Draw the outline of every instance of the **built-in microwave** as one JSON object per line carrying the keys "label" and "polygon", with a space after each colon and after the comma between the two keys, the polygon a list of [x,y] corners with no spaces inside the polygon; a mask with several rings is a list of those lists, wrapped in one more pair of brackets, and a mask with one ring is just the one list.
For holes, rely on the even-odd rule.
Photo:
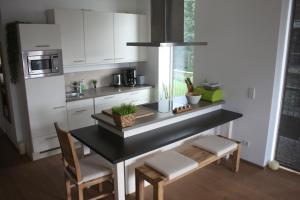
{"label": "built-in microwave", "polygon": [[24,75],[25,79],[51,76],[62,75],[63,73],[62,52],[61,48],[60,50],[54,50],[32,51],[23,51],[22,54],[23,63]]}

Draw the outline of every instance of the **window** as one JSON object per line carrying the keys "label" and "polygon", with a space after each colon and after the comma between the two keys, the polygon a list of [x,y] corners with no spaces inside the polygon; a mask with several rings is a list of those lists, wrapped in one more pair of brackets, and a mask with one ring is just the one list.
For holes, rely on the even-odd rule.
{"label": "window", "polygon": [[[173,80],[173,96],[183,96],[187,93],[187,88],[185,84],[185,79],[189,78],[193,81],[194,56],[194,47],[190,46],[185,47],[174,47],[173,67],[174,71]],[[190,42],[195,41],[195,10],[196,0],[185,0],[184,3],[184,42]]]}

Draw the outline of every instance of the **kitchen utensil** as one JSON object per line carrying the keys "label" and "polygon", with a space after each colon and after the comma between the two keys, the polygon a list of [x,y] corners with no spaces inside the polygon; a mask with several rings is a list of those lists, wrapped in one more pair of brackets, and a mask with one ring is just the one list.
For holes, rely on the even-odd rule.
{"label": "kitchen utensil", "polygon": [[187,93],[186,96],[188,103],[193,104],[191,105],[195,105],[198,104],[201,98],[201,95],[194,93]]}

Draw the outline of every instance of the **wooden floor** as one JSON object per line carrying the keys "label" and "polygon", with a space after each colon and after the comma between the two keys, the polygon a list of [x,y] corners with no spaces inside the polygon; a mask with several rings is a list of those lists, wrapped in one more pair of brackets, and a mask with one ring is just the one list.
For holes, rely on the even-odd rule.
{"label": "wooden floor", "polygon": [[[244,162],[241,162],[240,172],[236,174],[221,166],[212,165],[190,175],[166,187],[165,200],[196,200],[200,199],[207,200],[289,200],[300,200],[300,176],[292,173],[281,170],[276,172],[271,171],[267,169],[264,170]],[[18,155],[16,151],[9,142],[5,135],[0,134],[0,200],[59,200],[65,199],[65,192],[62,163],[59,155],[33,162],[29,161],[26,157]],[[146,188],[146,199],[151,200],[151,188]],[[97,190],[92,188],[92,189],[84,194],[90,196]],[[130,195],[128,199],[134,199],[134,195]],[[73,196],[76,198],[75,192]]]}

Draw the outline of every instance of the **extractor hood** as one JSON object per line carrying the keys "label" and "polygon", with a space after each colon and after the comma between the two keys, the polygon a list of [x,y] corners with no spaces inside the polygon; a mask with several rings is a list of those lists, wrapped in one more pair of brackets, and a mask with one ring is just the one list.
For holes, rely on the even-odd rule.
{"label": "extractor hood", "polygon": [[196,46],[207,45],[207,42],[184,42],[184,0],[151,0],[151,42],[128,42],[126,46],[145,46],[154,47],[175,46]]}

